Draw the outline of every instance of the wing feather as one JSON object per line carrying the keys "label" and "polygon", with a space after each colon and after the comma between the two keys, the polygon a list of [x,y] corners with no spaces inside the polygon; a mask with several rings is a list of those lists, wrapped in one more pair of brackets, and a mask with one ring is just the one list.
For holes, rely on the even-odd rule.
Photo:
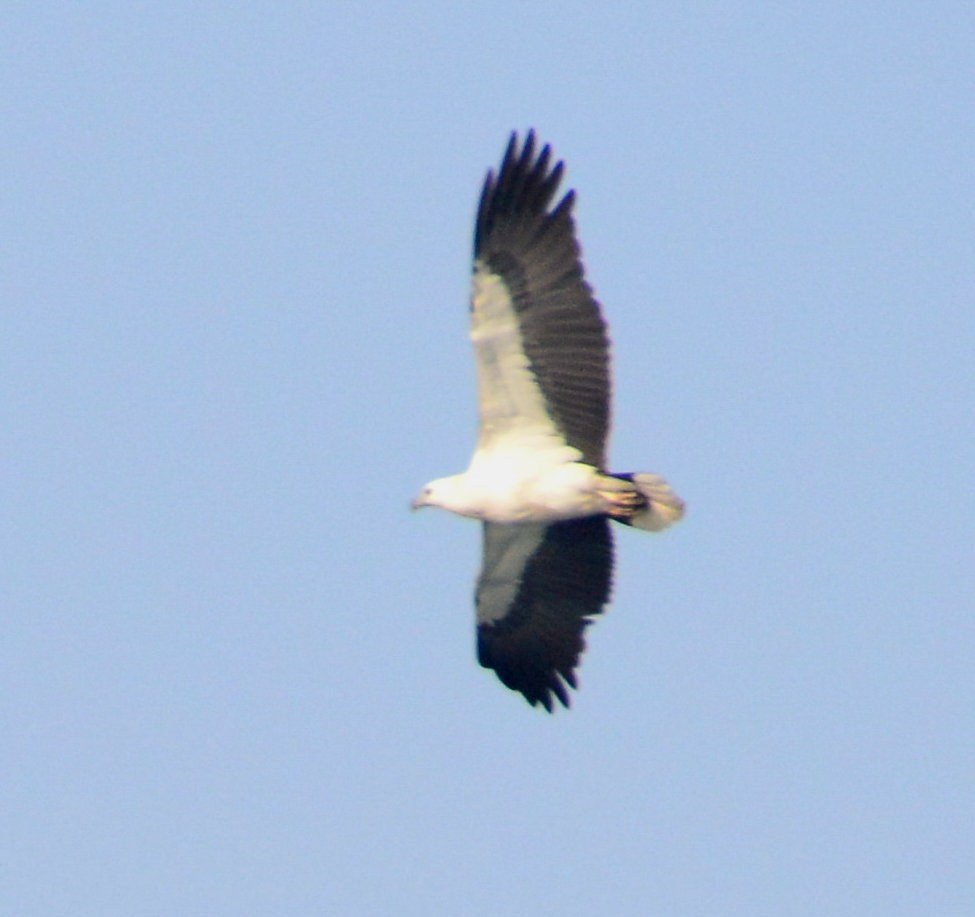
{"label": "wing feather", "polygon": [[526,426],[547,428],[581,453],[583,460],[598,467],[604,467],[610,412],[609,346],[605,322],[584,275],[572,214],[575,193],[571,190],[552,208],[563,171],[562,161],[550,168],[552,154],[548,144],[535,156],[535,132],[530,131],[521,145],[517,133],[512,133],[498,174],[489,171],[482,189],[475,228],[475,257],[471,328],[478,364],[482,446],[493,439],[518,433]]}
{"label": "wing feather", "polygon": [[484,557],[476,593],[478,658],[481,665],[493,669],[506,686],[521,693],[532,706],[540,704],[551,713],[555,699],[569,707],[568,687],[576,688],[575,668],[585,647],[584,633],[593,616],[599,614],[610,597],[613,565],[613,544],[608,519],[598,516],[547,525],[537,524],[504,525],[484,523]]}

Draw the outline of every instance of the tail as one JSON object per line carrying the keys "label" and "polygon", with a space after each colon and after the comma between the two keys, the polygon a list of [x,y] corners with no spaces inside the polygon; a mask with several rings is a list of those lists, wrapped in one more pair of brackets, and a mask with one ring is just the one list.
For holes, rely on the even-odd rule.
{"label": "tail", "polygon": [[629,513],[610,513],[611,517],[625,524],[648,531],[659,531],[680,520],[684,516],[685,504],[676,494],[664,478],[656,474],[645,472],[613,474],[611,478],[632,483],[636,498]]}

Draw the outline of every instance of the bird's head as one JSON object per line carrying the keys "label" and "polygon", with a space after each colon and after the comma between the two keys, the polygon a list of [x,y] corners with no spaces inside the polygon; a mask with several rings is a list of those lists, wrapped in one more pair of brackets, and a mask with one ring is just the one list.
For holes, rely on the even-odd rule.
{"label": "bird's head", "polygon": [[432,480],[425,485],[411,503],[411,508],[415,510],[427,506],[439,507],[463,515],[476,515],[471,505],[471,495],[466,487],[462,474]]}

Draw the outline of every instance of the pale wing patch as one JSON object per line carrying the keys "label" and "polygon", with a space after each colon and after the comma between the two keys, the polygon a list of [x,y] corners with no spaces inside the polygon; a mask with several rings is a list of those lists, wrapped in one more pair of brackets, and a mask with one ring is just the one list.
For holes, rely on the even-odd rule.
{"label": "pale wing patch", "polygon": [[483,563],[476,590],[476,615],[479,624],[492,624],[508,615],[514,603],[523,579],[526,565],[543,540],[546,529],[545,525],[522,524],[515,526],[487,525],[484,530]]}
{"label": "pale wing patch", "polygon": [[562,446],[565,441],[549,414],[542,394],[525,352],[519,324],[513,308],[509,291],[501,278],[490,271],[478,260],[475,265],[472,287],[471,339],[474,346],[478,376],[480,426],[479,449],[500,438],[533,438],[540,433],[557,439]]}

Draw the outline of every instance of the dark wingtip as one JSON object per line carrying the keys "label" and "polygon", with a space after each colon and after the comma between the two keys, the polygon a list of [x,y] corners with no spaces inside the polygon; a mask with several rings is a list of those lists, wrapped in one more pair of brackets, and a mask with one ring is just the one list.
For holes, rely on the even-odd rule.
{"label": "dark wingtip", "polygon": [[553,702],[553,692],[564,708],[570,708],[570,702],[568,696],[565,694],[564,689],[560,690],[555,688],[546,688],[540,695],[533,696],[523,692],[526,701],[534,708],[541,706],[550,715],[554,714],[557,707]]}
{"label": "dark wingtip", "polygon": [[571,696],[560,678],[570,687],[577,690],[578,686],[573,672],[566,673],[560,672],[552,673],[547,683],[532,690],[518,689],[532,707],[542,706],[549,714],[553,714],[557,708],[553,698],[558,700],[562,707],[567,709],[571,708]]}
{"label": "dark wingtip", "polygon": [[553,712],[551,697],[546,693],[539,697],[533,699],[526,695],[526,698],[533,707],[540,705],[545,709],[547,713],[552,714]]}
{"label": "dark wingtip", "polygon": [[502,158],[502,168],[514,157],[514,153],[518,146],[519,138],[518,132],[515,130],[510,133],[509,140]]}
{"label": "dark wingtip", "polygon": [[570,212],[572,204],[571,197],[563,199],[553,211],[548,211],[562,177],[564,166],[560,160],[550,167],[553,153],[550,144],[544,144],[537,154],[537,135],[534,128],[529,128],[522,141],[517,130],[511,131],[498,171],[489,170],[483,184],[476,215],[474,241],[474,256],[478,257],[494,232],[511,221],[521,219],[540,221],[544,225]]}

